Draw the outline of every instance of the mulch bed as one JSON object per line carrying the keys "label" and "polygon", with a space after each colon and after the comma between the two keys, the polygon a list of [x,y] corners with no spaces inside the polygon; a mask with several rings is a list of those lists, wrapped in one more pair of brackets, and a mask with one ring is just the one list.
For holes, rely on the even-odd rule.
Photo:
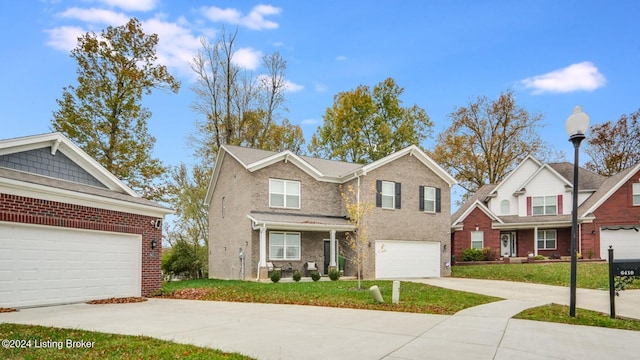
{"label": "mulch bed", "polygon": [[113,298],[94,300],[88,301],[87,304],[114,304],[131,303],[135,303],[147,301],[147,298],[141,297],[125,297],[123,298]]}
{"label": "mulch bed", "polygon": [[13,312],[17,311],[17,309],[13,308],[0,308],[0,313],[4,313]]}

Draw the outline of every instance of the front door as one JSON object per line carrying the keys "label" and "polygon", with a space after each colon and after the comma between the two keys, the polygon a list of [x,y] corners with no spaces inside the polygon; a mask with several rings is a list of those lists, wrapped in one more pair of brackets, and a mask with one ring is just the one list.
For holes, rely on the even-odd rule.
{"label": "front door", "polygon": [[517,256],[517,249],[516,236],[515,232],[510,232],[508,233],[501,233],[500,237],[500,241],[501,257],[513,257]]}
{"label": "front door", "polygon": [[324,259],[323,264],[324,262],[323,274],[328,275],[328,273],[330,262],[330,240],[325,240],[324,243]]}

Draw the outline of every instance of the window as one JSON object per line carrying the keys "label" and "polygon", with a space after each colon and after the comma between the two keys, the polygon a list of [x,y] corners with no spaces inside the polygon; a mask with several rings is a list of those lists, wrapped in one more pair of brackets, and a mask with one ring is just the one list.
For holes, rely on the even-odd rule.
{"label": "window", "polygon": [[294,181],[274,179],[270,179],[269,184],[269,192],[270,196],[269,203],[270,207],[290,208],[299,209],[300,207],[300,182]]}
{"label": "window", "polygon": [[482,231],[471,231],[471,248],[476,249],[482,249],[483,247],[483,238],[484,232]]}
{"label": "window", "polygon": [[380,207],[386,209],[401,209],[401,184],[393,182],[377,180],[376,183],[376,207]]}
{"label": "window", "polygon": [[538,249],[549,250],[556,249],[556,230],[538,230],[537,235],[537,241]]}
{"label": "window", "polygon": [[532,198],[532,212],[531,210],[532,215],[557,215],[557,196],[537,196]]}
{"label": "window", "polygon": [[439,213],[441,212],[441,192],[439,188],[424,186],[419,186],[419,201],[420,205],[419,209],[424,212]]}
{"label": "window", "polygon": [[640,183],[633,183],[632,187],[633,199],[633,205],[636,206],[640,206]]}
{"label": "window", "polygon": [[510,201],[506,199],[501,201],[501,214],[505,215],[510,214]]}
{"label": "window", "polygon": [[272,260],[300,260],[300,233],[278,232],[269,232],[269,258]]}

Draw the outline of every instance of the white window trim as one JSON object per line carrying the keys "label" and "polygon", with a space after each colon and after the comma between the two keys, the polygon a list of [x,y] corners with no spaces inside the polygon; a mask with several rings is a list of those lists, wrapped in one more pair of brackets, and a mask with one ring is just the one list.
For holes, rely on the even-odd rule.
{"label": "white window trim", "polygon": [[[429,213],[436,213],[436,189],[435,187],[427,186],[423,186],[424,191],[423,194],[424,195],[423,202],[424,212]],[[432,202],[433,204],[433,210],[427,210],[427,202]],[[432,191],[433,197],[428,199],[427,195],[427,191],[429,188],[429,191]]]}
{"label": "white window trim", "polygon": [[[269,207],[274,208],[298,209],[302,208],[301,207],[301,185],[300,181],[291,180],[277,179],[269,179]],[[283,193],[280,195],[283,195],[283,200],[284,206],[272,205],[271,201],[272,189],[272,181],[278,181],[283,182]],[[298,206],[296,207],[291,206],[287,206],[287,183],[298,183]],[[279,192],[275,194],[280,194]]]}
{"label": "white window trim", "polygon": [[[632,205],[635,206],[640,206],[640,183],[633,183],[632,186]],[[635,200],[638,199],[637,201]]]}
{"label": "white window trim", "polygon": [[[269,250],[269,260],[278,261],[299,261],[301,258],[302,247],[301,234],[300,232],[291,232],[273,231],[269,231],[269,242],[268,246]],[[271,234],[282,234],[284,242],[283,247],[283,258],[273,258],[271,255]],[[296,258],[287,258],[287,245],[286,241],[287,235],[292,235],[290,234],[294,234],[298,236],[298,243],[299,241],[298,249],[298,253]]]}
{"label": "white window trim", "polygon": [[503,199],[500,203],[500,211],[502,215],[507,215],[511,213],[511,209],[510,211],[511,205],[511,201],[507,199]]}
{"label": "white window trim", "polygon": [[[537,234],[536,235],[536,241],[538,242],[542,241],[544,246],[545,247],[540,247],[538,243],[536,247],[540,250],[557,250],[558,239],[557,236],[557,230],[553,229],[539,229]],[[552,248],[547,248],[547,232],[553,232],[555,236],[554,241],[555,246]],[[539,236],[541,231],[544,235],[543,239]]]}
{"label": "white window trim", "polygon": [[[381,200],[381,208],[386,209],[394,210],[395,208],[395,189],[396,183],[394,182],[386,181],[382,181]],[[388,207],[384,206],[384,198],[390,196],[392,200],[392,202],[391,207]],[[387,194],[384,193],[385,184],[391,184],[392,190],[391,195]]]}
{"label": "white window trim", "polygon": [[[531,212],[532,216],[554,215],[558,215],[558,205],[557,196],[555,195],[545,195],[541,196],[532,196],[531,201]],[[551,206],[547,204],[547,198],[553,198],[555,203],[555,212],[553,213],[547,213],[547,206]],[[537,198],[542,198],[543,200],[543,205],[541,206],[534,206],[534,199],[536,199]],[[542,207],[543,212],[540,214],[534,214],[534,208],[538,207]]]}
{"label": "white window trim", "polygon": [[[484,247],[484,231],[471,231],[470,240],[470,247],[473,249],[483,249]],[[474,248],[473,245],[474,242],[473,237],[474,234],[478,234],[481,235],[481,241],[480,239],[481,244],[479,248]],[[479,241],[474,241],[477,242]]]}

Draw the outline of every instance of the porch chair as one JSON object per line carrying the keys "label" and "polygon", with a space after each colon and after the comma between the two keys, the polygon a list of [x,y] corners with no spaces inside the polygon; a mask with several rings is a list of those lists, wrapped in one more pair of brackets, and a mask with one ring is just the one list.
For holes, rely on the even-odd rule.
{"label": "porch chair", "polygon": [[275,266],[273,262],[268,262],[266,263],[268,272],[268,276],[271,276],[272,272],[278,270],[282,273],[282,268],[278,266]]}
{"label": "porch chair", "polygon": [[318,271],[318,268],[316,262],[306,262],[304,265],[305,272],[305,276],[310,276],[310,273],[314,271]]}

